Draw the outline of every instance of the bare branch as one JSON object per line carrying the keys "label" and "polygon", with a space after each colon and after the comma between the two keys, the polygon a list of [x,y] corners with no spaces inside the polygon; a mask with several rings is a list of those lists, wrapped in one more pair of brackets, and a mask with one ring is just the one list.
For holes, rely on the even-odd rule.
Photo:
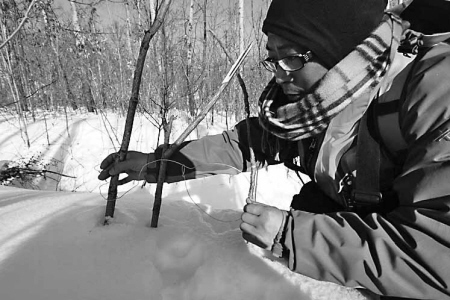
{"label": "bare branch", "polygon": [[251,48],[252,44],[250,44],[244,52],[240,54],[240,55],[227,74],[222,82],[222,83],[215,95],[211,98],[207,104],[195,119],[178,138],[178,139],[165,150],[162,155],[158,177],[158,181],[156,189],[157,193],[155,196],[151,223],[151,227],[156,228],[158,223],[161,204],[161,200],[162,188],[165,177],[167,159],[180,147],[183,142],[189,135],[199,124],[204,118],[216,102],[221,94],[228,85],[232,78],[237,72],[239,68],[243,63]]}
{"label": "bare branch", "polygon": [[[251,134],[250,130],[251,130],[250,122],[249,117],[250,119],[250,107],[248,99],[248,94],[245,83],[240,74],[238,72],[237,77],[240,85],[243,92],[244,98],[244,103],[247,116],[246,117],[247,135],[249,147],[250,158],[251,170],[250,181],[250,185],[248,197],[249,201],[254,202],[256,201],[256,187],[257,173],[256,160],[254,152],[251,138]],[[232,58],[221,41],[212,30],[208,30],[218,42],[221,47],[228,58],[230,62],[232,62]]]}
{"label": "bare branch", "polygon": [[44,89],[49,86],[55,83],[57,81],[56,79],[51,82],[47,84],[43,85],[35,90],[31,93],[29,95],[25,96],[25,98],[29,98],[31,97],[38,92],[43,89]]}
{"label": "bare branch", "polygon": [[1,106],[0,107],[0,108],[4,108],[8,106],[13,105],[19,102],[20,101],[14,101],[16,102],[11,102],[3,105]]}
{"label": "bare branch", "polygon": [[[105,2],[105,0],[100,0],[94,1],[90,3],[86,3],[81,1],[69,0],[68,1],[68,2],[72,2],[76,4],[84,5],[93,7],[94,6],[95,6],[101,3],[101,2]],[[121,2],[123,2],[122,0]]]}
{"label": "bare branch", "polygon": [[[125,160],[128,148],[130,142],[135,113],[138,102],[144,64],[148,50],[150,41],[159,29],[170,6],[172,0],[168,0],[163,3],[164,6],[161,6],[162,12],[156,16],[155,21],[151,26],[149,30],[145,32],[145,34],[142,40],[134,74],[131,93],[122,143],[116,163],[120,162]],[[111,177],[111,179],[108,191],[108,199],[106,208],[104,225],[108,225],[108,220],[114,216],[115,204],[117,197],[117,190],[119,178],[119,174]]]}
{"label": "bare branch", "polygon": [[32,8],[36,2],[36,0],[32,0],[22,20],[14,32],[0,45],[0,49],[1,49],[6,46],[6,45],[18,32],[24,24],[27,19],[28,19],[28,15]]}

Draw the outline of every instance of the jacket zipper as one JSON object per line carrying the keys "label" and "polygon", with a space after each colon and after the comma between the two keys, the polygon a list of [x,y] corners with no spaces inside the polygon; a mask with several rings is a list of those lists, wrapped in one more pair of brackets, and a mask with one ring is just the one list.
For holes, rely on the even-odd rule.
{"label": "jacket zipper", "polygon": [[308,148],[308,156],[306,166],[310,177],[313,178],[314,178],[314,170],[312,164],[314,159],[314,153],[316,148],[317,142],[317,138],[312,138],[312,140]]}

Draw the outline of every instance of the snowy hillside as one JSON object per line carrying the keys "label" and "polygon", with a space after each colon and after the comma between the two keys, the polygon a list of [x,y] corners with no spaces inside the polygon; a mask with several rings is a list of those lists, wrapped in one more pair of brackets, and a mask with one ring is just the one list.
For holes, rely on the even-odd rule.
{"label": "snowy hillside", "polygon": [[[109,153],[115,151],[120,143],[123,132],[123,120],[115,115],[73,114],[67,118],[63,115],[40,115],[35,122],[28,120],[28,131],[31,147],[27,148],[17,120],[3,111],[0,115],[0,161],[27,161],[34,158],[55,172],[26,183],[22,188],[0,186],[0,300],[58,300],[189,299],[367,299],[357,291],[314,280],[298,274],[291,273],[284,265],[262,250],[244,242],[239,229],[240,215],[249,187],[248,175],[221,176],[165,185],[158,229],[149,228],[155,185],[132,183],[120,188],[115,217],[111,225],[102,226],[108,183],[97,180],[100,161]],[[259,172],[257,200],[283,208],[288,207],[291,196],[300,190],[301,183],[297,176],[280,165]],[[136,118],[130,149],[146,152],[152,151],[156,145],[157,131],[146,118]],[[204,124],[189,138],[218,133],[227,128],[218,124],[213,127]],[[174,138],[178,137],[185,125],[184,118],[179,117],[175,124]]]}

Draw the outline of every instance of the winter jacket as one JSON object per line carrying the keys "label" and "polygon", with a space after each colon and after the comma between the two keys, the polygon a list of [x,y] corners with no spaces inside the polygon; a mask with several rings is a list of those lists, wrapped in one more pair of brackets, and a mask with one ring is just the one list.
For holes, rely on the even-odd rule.
{"label": "winter jacket", "polygon": [[[345,200],[339,190],[343,177],[356,169],[356,142],[343,154],[335,171],[317,184],[324,195],[337,203],[341,210],[323,211],[290,210],[283,245],[290,269],[315,279],[332,282],[350,287],[364,287],[378,294],[408,298],[431,299],[450,299],[450,44],[440,44],[418,55],[414,61],[408,64],[406,86],[404,78],[399,80],[405,73],[400,72],[372,104],[368,121],[369,132],[380,143],[381,151],[380,182],[385,202],[390,202],[389,209],[368,211],[361,213],[347,210]],[[218,174],[236,174],[235,168],[244,171],[249,170],[249,156],[246,123],[242,121],[232,130],[216,135],[184,143],[180,151],[172,157],[194,169],[186,174],[187,179]],[[251,137],[259,167],[283,162],[290,164],[295,157],[300,157],[301,169],[311,176],[312,182],[317,182],[317,165],[327,157],[321,157],[323,135],[296,143],[272,139],[281,145],[276,157],[270,149],[275,144],[261,142],[263,134],[256,119],[252,119]],[[394,105],[396,112],[394,123],[377,116],[377,103],[389,90],[401,90],[401,99]],[[169,164],[168,181],[181,181],[179,165]],[[399,143],[388,139],[393,135],[390,131],[399,131]],[[301,201],[316,201],[304,196],[300,192]],[[332,190],[325,185],[330,183],[338,188]]]}

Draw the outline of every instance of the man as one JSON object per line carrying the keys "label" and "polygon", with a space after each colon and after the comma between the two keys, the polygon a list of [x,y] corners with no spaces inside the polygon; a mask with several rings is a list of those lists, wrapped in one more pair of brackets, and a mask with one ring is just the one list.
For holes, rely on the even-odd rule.
{"label": "man", "polygon": [[[450,299],[450,45],[443,43],[450,35],[426,37],[408,29],[410,24],[394,14],[384,14],[384,0],[273,0],[262,28],[267,35],[268,57],[263,63],[275,76],[261,95],[259,120],[253,119],[252,136],[259,165],[291,161],[296,157],[300,158],[302,171],[310,175],[311,179],[294,198],[291,211],[282,211],[274,207],[251,202],[244,207],[241,228],[245,239],[288,260],[290,269],[310,277],[351,287],[362,287],[382,296],[427,299]],[[169,163],[167,182],[222,173],[235,173],[234,168],[216,167],[218,162],[246,171],[248,167],[248,144],[245,124],[241,123],[233,130],[187,143],[171,158],[190,167],[184,175],[178,165]],[[113,154],[102,162],[100,180],[124,171],[130,175],[120,183],[143,178],[150,182],[156,182],[157,160],[162,153],[148,154],[130,151],[125,162],[113,165]],[[435,0],[427,3],[443,2],[446,8],[449,1]]]}

